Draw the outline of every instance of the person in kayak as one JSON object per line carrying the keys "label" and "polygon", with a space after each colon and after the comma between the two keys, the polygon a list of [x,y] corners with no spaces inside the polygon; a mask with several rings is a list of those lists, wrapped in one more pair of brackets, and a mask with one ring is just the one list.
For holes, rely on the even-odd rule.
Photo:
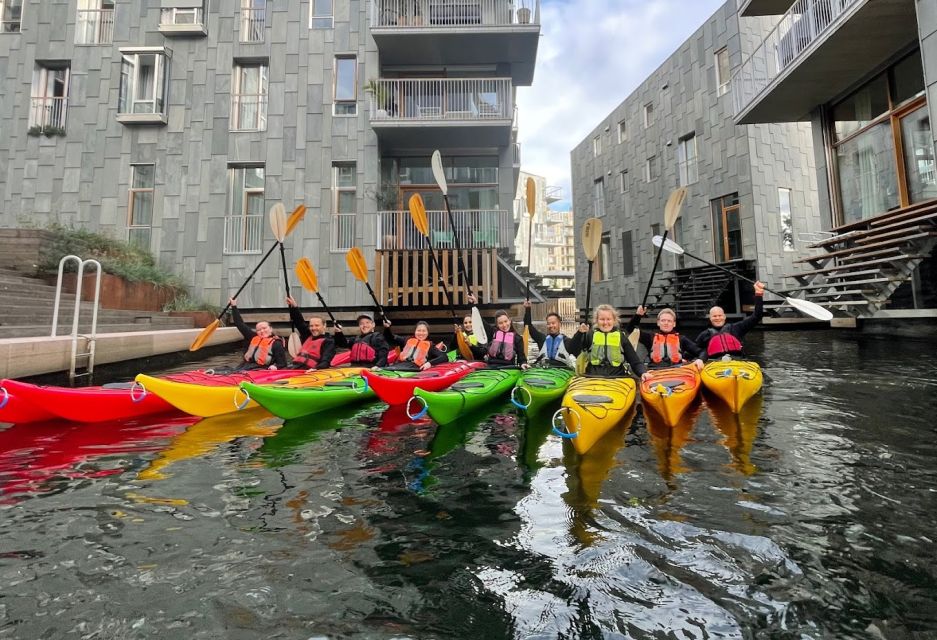
{"label": "person in kayak", "polygon": [[635,375],[645,377],[647,369],[638,357],[628,339],[628,333],[621,331],[617,324],[617,313],[611,305],[603,304],[597,307],[594,316],[595,327],[594,331],[588,323],[581,323],[578,332],[571,340],[572,352],[589,355],[585,373],[591,377],[624,377]]}
{"label": "person in kayak", "polygon": [[485,350],[484,346],[479,344],[477,336],[474,335],[472,315],[465,315],[461,325],[454,323],[454,334],[445,345],[446,353],[455,353],[455,360],[464,360],[464,358],[458,349],[458,339],[456,334],[460,332],[472,353],[475,360],[483,360],[485,355]]}
{"label": "person in kayak", "polygon": [[[514,329],[513,324],[505,310],[498,310],[495,314],[495,325],[485,325],[489,340],[484,357],[490,368],[506,368],[519,367],[523,369],[529,368],[522,338]],[[468,300],[473,306],[477,303],[474,295],[469,295]]]}
{"label": "person in kayak", "polygon": [[412,338],[397,337],[391,330],[392,322],[384,317],[383,324],[385,328],[384,337],[388,344],[397,346],[401,348],[400,357],[396,363],[385,368],[392,370],[409,371],[426,370],[432,366],[448,362],[447,353],[437,348],[429,339],[429,325],[424,321],[417,322]]}
{"label": "person in kayak", "polygon": [[383,336],[374,331],[375,324],[371,315],[363,312],[357,318],[359,334],[351,344],[344,334],[342,326],[336,322],[334,340],[336,346],[342,348],[350,348],[351,352],[350,366],[357,367],[386,367],[389,347]]}
{"label": "person in kayak", "polygon": [[539,345],[540,353],[534,364],[549,367],[557,367],[575,369],[575,357],[581,352],[573,346],[573,340],[560,332],[562,319],[560,315],[554,312],[548,313],[545,320],[548,334],[541,333],[532,323],[530,299],[524,301],[525,310],[524,323],[529,332],[531,339]]}
{"label": "person in kayak", "polygon": [[255,328],[252,329],[246,325],[240,315],[235,297],[228,300],[231,307],[233,322],[245,340],[250,342],[244,354],[243,360],[235,370],[269,369],[274,370],[287,368],[287,352],[281,338],[275,335],[269,322],[263,321],[256,323]]}
{"label": "person in kayak", "polygon": [[306,321],[303,317],[295,300],[291,297],[286,298],[292,324],[298,333],[303,343],[299,353],[294,356],[288,368],[293,369],[318,370],[330,368],[336,350],[334,339],[327,333],[324,319],[319,316],[312,316]]}
{"label": "person in kayak", "polygon": [[726,356],[741,356],[743,352],[742,340],[747,333],[760,322],[763,316],[763,302],[764,284],[759,281],[754,284],[755,304],[753,313],[740,321],[733,323],[727,323],[724,310],[718,306],[712,307],[709,312],[709,318],[710,326],[699,334],[695,341],[699,349],[706,355],[707,359],[717,359]]}
{"label": "person in kayak", "polygon": [[[700,370],[703,366],[703,362],[700,358],[701,352],[696,343],[674,331],[676,327],[676,312],[670,308],[665,308],[657,313],[657,320],[658,332],[640,331],[639,343],[647,350],[650,369],[664,368],[686,364],[692,359],[693,364]],[[625,331],[627,335],[638,327],[641,319],[648,311],[640,304]]]}

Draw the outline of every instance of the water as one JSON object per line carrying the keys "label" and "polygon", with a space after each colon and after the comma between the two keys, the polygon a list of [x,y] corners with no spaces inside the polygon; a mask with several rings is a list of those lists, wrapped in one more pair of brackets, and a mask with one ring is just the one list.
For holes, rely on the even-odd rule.
{"label": "water", "polygon": [[21,427],[0,433],[0,638],[874,638],[937,638],[937,558],[934,553],[937,486],[935,427],[937,375],[930,364],[933,343],[858,340],[829,332],[754,335],[750,349],[764,365],[766,388],[736,419],[700,403],[691,419],[672,431],[648,430],[640,413],[581,458],[548,433],[543,419],[530,422],[505,403],[491,407],[496,413],[438,429],[426,419],[415,423],[379,404],[283,423],[260,410],[205,420],[174,419],[157,424]]}

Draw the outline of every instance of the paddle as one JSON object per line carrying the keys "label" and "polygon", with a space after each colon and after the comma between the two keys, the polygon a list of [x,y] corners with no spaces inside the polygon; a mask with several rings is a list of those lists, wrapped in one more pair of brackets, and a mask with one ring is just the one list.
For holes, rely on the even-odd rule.
{"label": "paddle", "polygon": [[318,281],[316,272],[308,258],[302,257],[296,264],[295,269],[298,279],[303,287],[307,290],[316,295],[320,303],[328,315],[334,326],[337,322],[318,289]]}
{"label": "paddle", "polygon": [[[680,214],[682,206],[687,194],[687,187],[680,187],[671,193],[665,206],[664,215],[664,225],[665,229],[663,237],[665,240]],[[660,258],[663,250],[660,247],[657,252],[650,276],[649,275],[647,286],[642,299],[641,306],[645,306],[646,304]]]}
{"label": "paddle", "polygon": [[[190,346],[189,351],[196,351],[202,347],[216,330],[220,324],[221,319],[230,307],[230,301],[223,309],[215,320],[203,329]],[[235,299],[237,298],[260,268],[278,246],[279,240],[277,240],[270,248],[240,287],[235,294],[231,297]],[[296,208],[287,221],[284,237],[288,235],[302,219],[305,215],[306,209],[305,205],[301,205]],[[273,234],[276,236],[276,229]]]}
{"label": "paddle", "polygon": [[[286,294],[287,298],[291,296],[285,257],[285,250],[283,241],[286,235],[286,230],[288,222],[285,209],[282,203],[275,203],[269,212],[271,228],[280,248],[281,262]],[[287,342],[287,347],[291,356],[295,356],[301,350],[301,341],[297,332],[294,329],[291,333]]]}
{"label": "paddle", "polygon": [[366,284],[367,289],[379,312],[382,317],[386,317],[383,308],[369,282],[368,269],[363,253],[359,247],[354,247],[346,253],[346,261],[352,273],[356,279]]}
{"label": "paddle", "polygon": [[[828,310],[815,303],[802,299],[788,297],[765,286],[765,290],[782,298],[789,304],[803,313],[822,321],[830,321],[834,315]],[[679,244],[660,236],[654,236],[652,242],[656,246],[678,255],[686,255],[691,258],[727,273],[737,278],[750,283],[755,284],[753,280],[685,251]]]}
{"label": "paddle", "polygon": [[582,243],[584,254],[588,262],[587,283],[585,305],[583,317],[583,322],[588,323],[591,312],[591,290],[593,270],[593,265],[601,245],[602,227],[602,221],[594,217],[586,220],[582,228]]}
{"label": "paddle", "polygon": [[468,284],[466,270],[464,265],[460,241],[459,237],[451,210],[448,194],[448,188],[442,163],[440,152],[437,150],[433,152],[431,163],[434,178],[443,196],[448,218],[453,235],[454,242],[458,258],[458,263],[459,277],[463,288],[468,294]]}
{"label": "paddle", "polygon": [[[532,236],[533,220],[535,216],[536,206],[535,208],[536,186],[535,181],[529,176],[526,181],[526,208],[529,219],[528,236],[528,271],[532,272]],[[525,324],[523,335],[523,341],[525,354],[528,352],[530,337],[529,327]],[[525,298],[529,303],[530,280],[528,279],[526,283],[526,289]]]}

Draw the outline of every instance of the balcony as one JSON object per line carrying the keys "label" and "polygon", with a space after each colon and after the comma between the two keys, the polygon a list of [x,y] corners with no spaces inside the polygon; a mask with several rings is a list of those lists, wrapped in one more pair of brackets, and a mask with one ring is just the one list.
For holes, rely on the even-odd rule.
{"label": "balcony", "polygon": [[737,4],[739,9],[739,14],[744,17],[771,16],[782,15],[792,4],[794,0],[738,0]]}
{"label": "balcony", "polygon": [[370,27],[384,65],[455,65],[508,64],[514,84],[529,86],[532,82],[540,31],[540,0],[373,0],[370,4]]}
{"label": "balcony", "polygon": [[737,125],[806,120],[813,109],[832,100],[876,70],[888,59],[914,42],[918,38],[913,0],[798,0],[781,18],[775,27],[736,71],[731,81]]}
{"label": "balcony", "polygon": [[239,41],[242,43],[263,43],[264,39],[266,8],[248,8],[241,10],[240,15]]}
{"label": "balcony", "polygon": [[96,9],[92,10],[78,10],[75,37],[75,43],[81,45],[96,45],[109,44],[113,42],[114,22],[114,9]]}
{"label": "balcony", "polygon": [[175,7],[161,9],[159,31],[167,37],[202,37],[207,36],[207,30],[203,15],[203,9],[198,7],[184,8]]}
{"label": "balcony", "polygon": [[67,97],[32,97],[30,101],[29,124],[30,128],[37,127],[43,130],[56,130],[60,129],[64,132],[66,120],[67,102]]}
{"label": "balcony", "polygon": [[[456,210],[452,212],[455,226],[459,233],[459,241],[462,249],[497,249],[513,246],[514,234],[514,226],[509,210]],[[425,238],[414,225],[408,211],[380,211],[377,215],[377,250],[419,250],[428,248]],[[451,249],[455,247],[452,229],[445,211],[427,211],[429,223],[434,249]]]}
{"label": "balcony", "polygon": [[510,144],[513,109],[513,89],[509,78],[473,78],[469,79],[376,79],[371,87],[370,114],[371,125],[383,142],[400,147],[503,146]]}

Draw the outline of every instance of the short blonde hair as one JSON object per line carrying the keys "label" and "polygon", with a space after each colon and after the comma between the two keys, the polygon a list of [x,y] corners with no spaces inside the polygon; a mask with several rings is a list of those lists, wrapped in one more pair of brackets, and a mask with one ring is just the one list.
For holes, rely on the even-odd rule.
{"label": "short blonde hair", "polygon": [[663,315],[670,315],[676,323],[677,317],[676,312],[672,308],[664,308],[659,311],[656,318],[660,318]]}
{"label": "short blonde hair", "polygon": [[593,321],[597,322],[599,314],[604,311],[606,311],[612,314],[614,320],[617,321],[618,319],[618,315],[616,309],[612,306],[608,304],[601,304],[596,307],[594,314]]}

